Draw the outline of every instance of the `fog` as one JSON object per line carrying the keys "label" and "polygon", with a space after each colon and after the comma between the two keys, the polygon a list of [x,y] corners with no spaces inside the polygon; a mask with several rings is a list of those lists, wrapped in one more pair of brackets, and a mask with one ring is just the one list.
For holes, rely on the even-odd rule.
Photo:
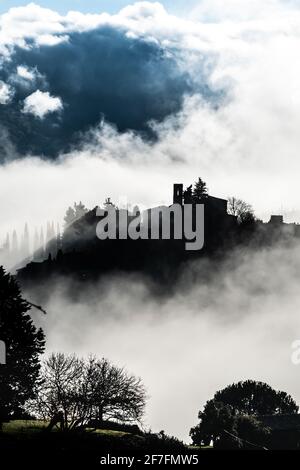
{"label": "fog", "polygon": [[[264,250],[232,253],[221,265],[203,260],[187,267],[173,293],[167,293],[162,297],[155,296],[149,283],[139,277],[124,275],[104,278],[97,286],[92,287],[85,284],[77,301],[71,301],[66,293],[69,287],[67,279],[45,288],[49,299],[43,303],[48,313],[44,318],[35,312],[35,319],[45,330],[47,338],[47,352],[60,351],[82,355],[95,354],[100,357],[104,356],[142,378],[146,386],[149,397],[144,426],[155,431],[163,430],[188,442],[189,428],[197,423],[197,413],[216,391],[233,382],[246,379],[262,380],[274,387],[289,392],[300,404],[299,368],[291,363],[292,342],[300,337],[300,299],[299,288],[300,254],[299,245],[288,248],[275,248]],[[28,299],[40,299],[40,291],[25,292]],[[203,273],[207,273],[207,281],[201,280]]]}
{"label": "fog", "polygon": [[[48,221],[62,224],[66,207],[81,200],[90,210],[108,197],[147,207],[172,203],[172,183],[191,184],[200,176],[207,182],[210,194],[217,197],[237,196],[252,204],[258,217],[268,220],[271,214],[283,213],[288,221],[299,221],[300,195],[299,191],[300,101],[299,85],[300,67],[300,15],[298,2],[273,0],[231,0],[225,3],[219,0],[207,0],[195,7],[188,17],[172,15],[158,3],[140,2],[125,8],[117,14],[88,15],[73,11],[64,16],[33,4],[11,10],[0,18],[0,103],[2,119],[0,131],[1,162],[0,169],[0,264],[5,263],[1,249],[8,232],[23,233],[26,221],[31,235]],[[59,285],[46,286],[50,297],[43,305],[49,313],[46,317],[33,313],[47,333],[47,349],[105,356],[143,378],[149,394],[145,426],[171,433],[187,441],[189,428],[197,423],[197,412],[217,390],[234,381],[249,378],[263,380],[290,393],[300,402],[297,367],[290,360],[292,342],[299,337],[299,250],[297,246],[253,253],[236,253],[220,267],[203,262],[182,272],[182,280],[171,295],[156,298],[146,281],[139,277],[118,276],[104,279],[95,287],[85,289],[77,302],[67,298],[68,281],[62,278]],[[111,31],[108,47],[118,45],[108,67],[102,75],[102,61],[88,67],[75,67],[74,83],[81,83],[83,92],[79,102],[77,93],[69,93],[69,80],[60,55],[77,40],[86,65],[96,29]],[[124,71],[114,68],[132,44],[136,51],[129,76],[125,76],[128,60],[124,61]],[[155,136],[153,140],[146,139],[129,117],[135,113]],[[80,128],[77,113],[90,91],[88,115]],[[59,135],[64,143],[68,129],[79,133],[73,146],[60,145]],[[163,106],[164,110],[143,114],[143,103]],[[168,95],[168,82],[161,82],[161,69],[177,90]],[[97,96],[105,96],[110,89],[112,102],[98,104]],[[36,113],[37,97],[43,100],[43,114]],[[30,300],[39,299],[40,292],[24,292]],[[198,271],[210,273],[207,282],[201,281]],[[55,162],[50,158],[51,145],[55,146]],[[155,51],[162,52],[164,68]],[[58,76],[53,76],[56,64],[60,66]],[[65,128],[68,112],[72,122]],[[120,77],[127,86],[119,88]],[[103,40],[102,36],[97,43],[98,52]],[[158,103],[152,103],[152,96],[158,96]],[[140,54],[145,46],[149,54]],[[67,64],[73,64],[69,54]]]}
{"label": "fog", "polygon": [[[153,43],[158,42],[167,56],[171,55],[184,76],[187,71],[197,85],[189,96],[183,96],[182,106],[158,122],[150,122],[158,139],[153,143],[142,139],[141,135],[131,130],[120,134],[116,129],[118,119],[113,120],[108,113],[102,123],[96,123],[87,134],[83,130],[82,143],[65,155],[63,150],[55,163],[44,160],[48,148],[56,139],[46,139],[41,154],[18,153],[12,132],[1,128],[0,135],[5,151],[2,156],[4,162],[0,167],[0,247],[4,241],[7,233],[15,229],[22,232],[26,221],[32,230],[53,220],[61,223],[67,206],[80,199],[91,209],[109,196],[115,199],[125,195],[132,203],[150,205],[171,202],[172,182],[192,183],[199,176],[206,180],[211,194],[218,197],[237,196],[252,204],[258,216],[267,220],[271,213],[284,213],[288,221],[299,221],[299,111],[300,107],[299,80],[300,71],[299,48],[300,14],[296,2],[280,2],[276,0],[248,1],[232,0],[224,10],[222,1],[203,2],[189,19],[172,16],[158,4],[143,2],[128,7],[116,15],[84,15],[75,11],[64,17],[32,4],[23,9],[14,9],[0,18],[3,29],[0,41],[4,56],[10,57],[15,46],[21,48],[29,37],[39,45],[48,39],[48,49],[56,52],[55,41],[75,31],[85,31],[108,24],[126,30],[129,36]],[[13,55],[14,61],[4,60],[3,67],[13,65],[14,71],[10,78],[10,87],[16,87],[16,73],[19,80],[33,73],[36,80],[41,79],[37,70],[17,59],[19,55]],[[204,83],[220,98],[214,106],[198,89]],[[35,80],[28,81],[31,87],[28,95],[40,88]],[[35,116],[36,133],[46,122]],[[15,125],[15,115],[2,123]],[[137,99],[135,93],[130,110],[135,109]],[[157,118],[155,114],[149,114],[144,120]],[[20,109],[24,106],[14,95]],[[108,80],[100,86],[112,85]],[[23,134],[16,136],[24,141]],[[99,106],[99,122],[102,116]],[[7,89],[2,85],[2,94]],[[69,109],[64,103],[64,111]]]}

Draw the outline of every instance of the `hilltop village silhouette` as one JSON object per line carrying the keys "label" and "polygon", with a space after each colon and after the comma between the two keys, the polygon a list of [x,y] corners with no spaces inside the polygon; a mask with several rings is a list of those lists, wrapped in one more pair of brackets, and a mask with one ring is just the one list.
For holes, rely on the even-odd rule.
{"label": "hilltop village silhouette", "polygon": [[[73,218],[70,213],[74,209],[69,208],[70,220],[65,226],[62,236],[51,227],[53,236],[49,238],[45,246],[37,248],[31,258],[27,256],[17,268],[17,278],[23,283],[32,283],[58,276],[69,276],[83,281],[96,279],[105,273],[122,271],[143,273],[159,280],[172,280],[183,263],[204,256],[211,257],[222,256],[230,250],[241,244],[254,245],[268,245],[278,242],[288,242],[300,237],[300,224],[285,224],[282,215],[272,215],[268,223],[264,223],[256,219],[251,211],[246,212],[245,217],[241,220],[237,214],[228,213],[228,200],[212,196],[208,194],[205,183],[199,177],[198,192],[190,186],[184,190],[182,183],[173,185],[173,204],[181,205],[201,203],[204,207],[204,244],[203,249],[196,251],[186,251],[184,238],[179,240],[171,236],[168,240],[160,238],[156,240],[150,239],[115,239],[99,240],[96,234],[96,230],[99,219],[97,213],[98,207],[88,211],[82,204],[75,205],[78,216]],[[113,207],[118,211],[108,197],[104,205],[104,215]],[[158,206],[148,210],[152,212],[163,210],[168,206]],[[128,211],[128,222],[136,216]]]}

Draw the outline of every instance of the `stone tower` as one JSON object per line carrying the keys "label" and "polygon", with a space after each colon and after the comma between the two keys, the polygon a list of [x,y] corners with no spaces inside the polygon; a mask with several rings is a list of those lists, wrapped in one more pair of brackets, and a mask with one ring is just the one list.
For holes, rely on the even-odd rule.
{"label": "stone tower", "polygon": [[183,184],[174,184],[173,189],[173,204],[178,204],[182,205],[183,201]]}

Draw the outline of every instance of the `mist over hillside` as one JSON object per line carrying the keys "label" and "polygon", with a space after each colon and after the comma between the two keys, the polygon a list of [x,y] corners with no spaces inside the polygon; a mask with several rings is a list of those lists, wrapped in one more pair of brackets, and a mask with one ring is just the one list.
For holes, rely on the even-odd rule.
{"label": "mist over hillside", "polygon": [[75,301],[70,299],[68,280],[60,279],[55,283],[42,286],[40,292],[34,289],[26,294],[27,298],[36,301],[44,300],[43,304],[48,314],[43,318],[37,313],[36,318],[47,334],[47,351],[59,350],[85,356],[90,353],[110,358],[120,365],[130,365],[143,379],[150,395],[145,424],[156,431],[163,429],[187,441],[190,426],[196,423],[198,411],[215,392],[230,383],[249,378],[264,381],[279,389],[284,389],[300,403],[299,384],[299,369],[291,363],[292,342],[300,337],[300,299],[299,290],[300,266],[299,243],[291,247],[276,247],[266,249],[237,251],[228,255],[221,265],[208,260],[198,261],[184,270],[179,281],[171,295],[156,295],[147,280],[135,275],[123,277],[122,273],[106,277],[96,285],[79,285],[80,292]]}
{"label": "mist over hillside", "polygon": [[[113,0],[108,11],[87,12],[74,3],[76,11],[57,10],[45,0],[42,6],[35,3],[13,7],[0,15],[0,263],[4,285],[11,274],[19,282],[35,323],[43,328],[46,336],[46,354],[56,351],[85,356],[105,357],[141,377],[149,395],[144,427],[166,432],[189,442],[189,429],[198,423],[198,412],[215,392],[234,382],[249,379],[262,381],[288,393],[300,404],[299,369],[292,361],[293,343],[300,338],[300,193],[299,189],[300,107],[300,8],[297,0],[192,0],[168,9],[169,2],[137,1],[118,9]],[[151,244],[109,245],[97,249],[95,211],[108,201],[120,209],[170,207],[175,183],[187,192],[198,178],[209,186],[206,194],[222,209],[211,212],[217,241],[196,257],[187,256],[182,243],[181,258],[171,244],[162,244],[156,253]],[[77,203],[92,222],[84,248],[79,225],[66,222],[66,212]],[[227,213],[227,200],[233,196],[250,208],[251,230],[242,236],[242,224],[237,215]],[[28,282],[17,269],[28,264],[34,275]],[[170,263],[165,271],[164,254]],[[218,241],[229,238],[226,246]]]}

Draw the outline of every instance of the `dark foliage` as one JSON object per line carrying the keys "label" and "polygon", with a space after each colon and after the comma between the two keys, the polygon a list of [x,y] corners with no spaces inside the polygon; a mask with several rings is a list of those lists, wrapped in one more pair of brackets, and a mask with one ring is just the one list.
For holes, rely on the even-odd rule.
{"label": "dark foliage", "polygon": [[6,343],[6,364],[0,366],[0,424],[8,420],[12,417],[16,417],[22,414],[22,410],[25,402],[33,396],[40,369],[39,356],[44,350],[45,340],[44,335],[42,330],[35,327],[29,313],[31,307],[22,297],[19,286],[11,275],[6,273],[2,267],[0,267],[0,339]]}
{"label": "dark foliage", "polygon": [[251,380],[245,381],[230,385],[222,390],[217,392],[214,397],[214,400],[232,406],[236,412],[251,415],[266,415],[292,413],[298,413],[298,407],[291,396],[284,392],[275,390],[267,384],[262,382],[258,382]]}
{"label": "dark foliage", "polygon": [[248,448],[263,447],[269,430],[259,421],[259,416],[267,415],[288,414],[293,414],[298,412],[298,407],[292,397],[284,392],[275,390],[265,383],[248,380],[246,381],[233,384],[216,393],[213,399],[208,401],[205,406],[203,411],[199,412],[200,423],[190,430],[190,434],[194,443],[199,445],[203,444],[208,445],[212,440],[215,447],[221,448]]}
{"label": "dark foliage", "polygon": [[85,361],[74,356],[61,353],[53,354],[44,362],[40,376],[41,380],[36,399],[29,403],[33,413],[42,419],[50,421],[52,427],[58,423],[62,431],[69,431],[85,427],[92,421],[97,421],[100,427],[102,422],[110,419],[124,423],[135,423],[140,421],[144,412],[146,397],[145,389],[140,379],[128,373],[122,368],[115,366],[105,359],[98,360],[92,357]]}

